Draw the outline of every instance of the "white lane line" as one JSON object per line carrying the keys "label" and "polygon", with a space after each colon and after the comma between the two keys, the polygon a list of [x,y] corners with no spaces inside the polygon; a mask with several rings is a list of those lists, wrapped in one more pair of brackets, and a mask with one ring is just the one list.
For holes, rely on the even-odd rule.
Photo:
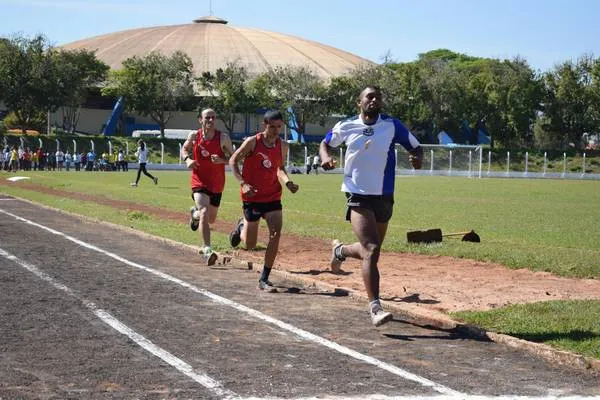
{"label": "white lane line", "polygon": [[126,336],[151,354],[161,359],[201,385],[210,390],[218,396],[222,396],[226,399],[240,398],[237,394],[223,388],[220,382],[217,381],[205,374],[194,370],[192,366],[160,347],[156,345],[142,335],[138,333],[121,322],[106,311],[100,308],[94,303],[79,296],[76,292],[40,270],[35,266],[24,261],[0,248],[0,256],[14,262],[48,283],[80,301],[100,319],[105,323],[120,333]]}
{"label": "white lane line", "polygon": [[443,394],[452,395],[460,395],[461,393],[442,385],[393,365],[387,363],[370,356],[363,354],[344,346],[269,316],[263,313],[235,302],[162,272],[128,260],[120,256],[51,228],[47,227],[0,209],[0,213],[8,215],[18,220],[45,230],[55,235],[63,237],[83,247],[98,252],[128,265],[145,271],[205,296],[218,303],[229,306],[237,310],[274,325],[282,329],[293,333],[302,338],[313,342],[389,372],[407,380],[413,381]]}

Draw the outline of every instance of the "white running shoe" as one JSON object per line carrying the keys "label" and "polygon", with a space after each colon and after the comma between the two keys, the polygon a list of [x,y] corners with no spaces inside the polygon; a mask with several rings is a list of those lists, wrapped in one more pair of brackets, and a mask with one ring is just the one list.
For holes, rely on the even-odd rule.
{"label": "white running shoe", "polygon": [[344,244],[339,241],[339,240],[336,239],[332,241],[332,249],[330,267],[332,272],[335,273],[339,273],[341,272],[341,268],[342,262],[346,259],[340,259],[336,254],[336,249],[342,246]]}
{"label": "white running shoe", "polygon": [[370,304],[370,314],[372,322],[375,327],[378,327],[388,322],[393,319],[392,313],[384,311],[381,306],[379,302]]}

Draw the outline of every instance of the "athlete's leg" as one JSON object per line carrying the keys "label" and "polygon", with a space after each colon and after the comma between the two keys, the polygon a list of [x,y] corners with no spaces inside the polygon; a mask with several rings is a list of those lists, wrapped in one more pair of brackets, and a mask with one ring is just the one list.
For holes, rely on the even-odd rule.
{"label": "athlete's leg", "polygon": [[282,227],[282,210],[275,210],[269,212],[264,215],[269,231],[269,240],[265,254],[265,258],[264,265],[270,268],[273,266],[278,250],[280,239]]}
{"label": "athlete's leg", "polygon": [[351,223],[353,231],[360,242],[342,246],[342,256],[356,258],[362,260],[362,275],[369,300],[379,299],[379,281],[380,277],[377,265],[379,258],[381,246],[381,242],[379,234],[380,231],[384,232],[387,228],[387,223],[377,223],[373,211],[365,208],[359,208],[353,207],[351,210]]}
{"label": "athlete's leg", "polygon": [[138,184],[141,176],[142,169],[146,170],[145,169],[145,168],[141,163],[138,168],[137,173],[136,182],[135,180],[136,185]]}
{"label": "athlete's leg", "polygon": [[209,204],[208,209],[209,220],[209,224],[213,224],[216,221],[219,208],[218,206],[214,206],[211,204]]}
{"label": "athlete's leg", "polygon": [[147,176],[153,180],[155,179],[154,176],[149,173],[146,168],[146,167],[145,163],[142,167],[142,172]]}
{"label": "athlete's leg", "polygon": [[210,227],[209,225],[210,221],[210,216],[209,207],[210,197],[206,193],[194,192],[193,195],[197,211],[196,210],[196,215],[199,222],[200,233],[204,244],[204,246],[211,246]]}
{"label": "athlete's leg", "polygon": [[255,248],[257,243],[258,232],[259,224],[260,220],[252,221],[248,221],[245,217],[244,223],[241,234],[241,239],[245,246],[247,250],[251,250]]}

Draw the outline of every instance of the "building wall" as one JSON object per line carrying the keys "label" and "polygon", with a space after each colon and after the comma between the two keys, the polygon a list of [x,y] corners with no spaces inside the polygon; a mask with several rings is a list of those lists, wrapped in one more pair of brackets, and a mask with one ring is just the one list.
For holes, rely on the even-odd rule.
{"label": "building wall", "polygon": [[[77,128],[78,131],[90,134],[101,134],[103,126],[111,115],[112,110],[85,108],[82,108]],[[198,128],[199,124],[196,111],[192,112],[175,112],[167,125],[167,129],[188,129],[193,130]],[[250,115],[246,121],[243,115],[239,115],[234,129],[234,133],[251,135],[262,130],[262,114]],[[331,118],[326,122],[324,127],[317,124],[307,124],[306,135],[325,135],[339,119]],[[50,120],[52,125],[62,126],[62,108],[56,112],[51,114]],[[133,115],[137,124],[156,124],[151,118]],[[217,120],[217,129],[227,131],[222,121]]]}

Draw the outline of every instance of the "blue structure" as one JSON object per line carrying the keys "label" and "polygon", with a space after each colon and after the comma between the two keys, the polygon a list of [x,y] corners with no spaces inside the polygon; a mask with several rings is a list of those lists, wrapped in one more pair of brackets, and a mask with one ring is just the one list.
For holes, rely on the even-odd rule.
{"label": "blue structure", "polygon": [[491,145],[492,143],[491,136],[488,132],[483,121],[479,121],[481,122],[478,125],[478,144],[487,145]]}
{"label": "blue structure", "polygon": [[438,141],[440,145],[450,145],[455,144],[451,137],[444,131],[442,131],[438,133],[437,138],[438,136]]}
{"label": "blue structure", "polygon": [[116,132],[117,124],[123,113],[124,107],[124,100],[122,96],[118,98],[118,99],[114,106],[112,111],[108,119],[105,124],[103,129],[102,134],[106,136],[113,136]]}
{"label": "blue structure", "polygon": [[[298,126],[294,111],[293,110],[291,106],[287,108],[287,111],[289,115],[289,119],[288,124],[290,128],[289,132],[291,137],[292,138],[287,141],[297,143],[299,139],[299,135],[297,130]],[[303,134],[300,138],[301,143],[304,143],[304,139]]]}

